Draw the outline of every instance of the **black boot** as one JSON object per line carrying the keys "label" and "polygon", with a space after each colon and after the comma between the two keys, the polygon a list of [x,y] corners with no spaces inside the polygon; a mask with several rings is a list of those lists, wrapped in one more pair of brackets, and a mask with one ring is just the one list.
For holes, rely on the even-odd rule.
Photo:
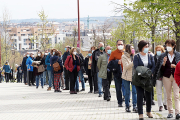
{"label": "black boot", "polygon": [[126,112],[130,112],[132,111],[128,108],[130,107],[126,107],[125,111],[126,109]]}

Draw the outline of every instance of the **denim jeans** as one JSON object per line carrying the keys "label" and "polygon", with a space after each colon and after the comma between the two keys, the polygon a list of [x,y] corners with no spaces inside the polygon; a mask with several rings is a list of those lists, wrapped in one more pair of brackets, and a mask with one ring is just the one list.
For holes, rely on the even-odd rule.
{"label": "denim jeans", "polygon": [[47,71],[44,71],[43,74],[43,80],[45,86],[46,83],[46,77]]}
{"label": "denim jeans", "polygon": [[98,77],[99,72],[98,74],[97,72],[98,83],[98,87],[99,95],[103,94],[102,93],[102,78]]}
{"label": "denim jeans", "polygon": [[73,89],[78,90],[79,90],[79,78],[77,76],[77,79],[75,83],[75,88]]}
{"label": "denim jeans", "polygon": [[[122,79],[122,82],[124,85],[126,93],[125,96],[125,101],[126,107],[129,107],[130,93],[130,83],[132,82]],[[137,96],[136,89],[134,85],[132,85],[132,100],[133,108],[135,108],[137,103]]]}
{"label": "denim jeans", "polygon": [[39,80],[41,80],[41,86],[44,86],[43,75],[44,74],[39,74],[41,75],[37,75],[36,78],[36,87],[40,86],[39,85]]}
{"label": "denim jeans", "polygon": [[51,70],[47,70],[48,75],[49,87],[52,87],[52,74]]}
{"label": "denim jeans", "polygon": [[80,70],[78,74],[77,80],[78,78],[78,81],[80,76],[80,80],[82,85],[82,89],[85,89],[85,83],[83,74],[81,70]]}
{"label": "denim jeans", "polygon": [[123,82],[122,83],[122,94],[125,98],[126,93],[125,86]]}
{"label": "denim jeans", "polygon": [[115,77],[114,78],[116,91],[116,95],[118,103],[118,104],[122,104],[122,93],[121,89],[122,83],[122,78],[119,78],[119,79]]}

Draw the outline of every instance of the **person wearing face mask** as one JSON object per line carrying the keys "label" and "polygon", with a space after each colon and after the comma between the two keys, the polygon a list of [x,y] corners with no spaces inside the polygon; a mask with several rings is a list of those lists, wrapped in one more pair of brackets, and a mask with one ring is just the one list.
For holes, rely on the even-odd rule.
{"label": "person wearing face mask", "polygon": [[26,61],[29,56],[30,56],[28,52],[27,52],[25,57],[23,58],[22,65],[22,71],[24,75],[24,84],[27,85],[27,70]]}
{"label": "person wearing face mask", "polygon": [[98,76],[101,78],[102,78],[103,83],[103,87],[105,91],[104,92],[104,100],[110,101],[111,96],[110,91],[110,86],[112,78],[112,72],[108,69],[107,68],[108,63],[110,55],[111,55],[111,47],[109,46],[107,46],[105,50],[105,53],[99,57],[98,61],[97,66],[99,70]]}
{"label": "person wearing face mask", "polygon": [[68,70],[69,74],[68,74],[70,78],[70,94],[77,94],[77,93],[74,88],[75,88],[75,83],[77,79],[78,72],[80,71],[80,62],[79,57],[75,54],[77,54],[76,49],[77,48],[72,48],[70,52],[70,54],[67,58],[64,65],[65,65],[66,70]]}
{"label": "person wearing face mask", "polygon": [[173,114],[172,97],[172,87],[173,89],[175,105],[175,113],[176,119],[179,119],[180,117],[179,99],[179,87],[176,83],[174,79],[174,74],[176,66],[176,65],[180,60],[180,53],[175,51],[176,46],[176,42],[173,40],[166,40],[165,44],[166,46],[167,51],[166,52],[161,54],[157,62],[156,67],[153,78],[153,81],[157,80],[161,78],[166,91],[167,97],[167,102],[168,110],[169,114],[168,114],[167,118],[173,118]]}
{"label": "person wearing face mask", "polygon": [[[144,120],[143,115],[143,98],[145,93],[146,101],[146,109],[147,115],[149,118],[153,118],[153,115],[151,113],[151,107],[152,103],[151,105],[152,99],[152,90],[149,90],[153,88],[153,85],[151,83],[151,79],[149,79],[150,78],[152,77],[152,74],[149,74],[149,75],[148,80],[146,79],[149,85],[147,88],[145,87],[144,86],[141,82],[138,82],[132,81],[134,86],[136,86],[137,96],[137,105],[139,117],[139,120]],[[153,56],[150,54],[148,54],[149,48],[149,43],[143,40],[141,40],[138,44],[139,53],[138,54],[134,56],[133,65],[134,63],[134,69],[137,70],[135,69],[139,66],[143,66],[149,68],[149,71],[150,69],[151,73],[153,73],[155,68],[155,64]],[[141,75],[140,73],[139,75]],[[148,88],[150,89],[147,89]]]}
{"label": "person wearing face mask", "polygon": [[84,67],[86,72],[86,75],[88,75],[89,84],[90,88],[90,91],[87,93],[92,93],[93,91],[93,83],[91,71],[92,57],[92,51],[90,51],[92,50],[88,51],[88,55],[85,59]]}
{"label": "person wearing face mask", "polygon": [[[129,104],[130,98],[130,84],[132,84],[132,78],[134,73],[133,60],[135,52],[134,47],[132,45],[128,44],[127,44],[125,48],[125,51],[123,55],[122,56],[123,71],[122,76],[122,81],[125,87],[126,94],[125,95],[126,112],[131,112]],[[133,111],[136,112],[137,112],[137,110],[136,106],[137,102],[136,89],[134,85],[132,85],[132,97]]]}
{"label": "person wearing face mask", "polygon": [[38,72],[38,69],[40,65],[44,65],[45,60],[44,62],[43,57],[43,56],[42,52],[38,52],[36,57],[34,61],[41,61],[40,64],[36,65],[34,68],[34,74],[36,81],[36,88],[37,90],[39,86],[39,82],[41,79],[41,86],[43,89],[44,83],[43,76],[43,72]]}
{"label": "person wearing face mask", "polygon": [[97,64],[100,54],[101,56],[104,52],[104,43],[103,42],[99,42],[98,50],[97,48],[92,54],[92,60],[91,71],[93,76],[94,86],[94,94],[98,94],[99,92],[99,97],[102,97],[102,89],[101,91],[102,85],[102,78],[99,78],[98,75],[99,69],[98,71]]}
{"label": "person wearing face mask", "polygon": [[[124,45],[122,40],[117,40],[116,45],[117,49],[113,51],[112,52],[109,59],[109,63],[111,61],[118,61],[118,64],[116,65],[120,65],[123,70],[123,67],[121,58],[124,53]],[[122,105],[122,101],[123,103],[121,88],[123,92],[125,90],[123,89],[122,88],[122,79],[120,75],[116,75],[118,76],[114,76],[115,85],[116,91],[116,95],[118,103],[118,107],[123,107]]]}
{"label": "person wearing face mask", "polygon": [[47,66],[45,64],[45,60],[48,54],[48,50],[46,50],[43,57],[43,63],[45,70],[43,73],[43,77],[44,85],[47,85],[48,82],[46,82],[47,69]]}
{"label": "person wearing face mask", "polygon": [[48,50],[49,53],[48,54],[45,61],[45,65],[47,66],[48,80],[49,86],[47,90],[48,91],[50,91],[52,86],[52,73],[50,63],[51,54],[50,51],[52,50]]}
{"label": "person wearing face mask", "polygon": [[96,49],[95,45],[94,47],[93,45],[91,48],[91,53],[93,53]]}
{"label": "person wearing face mask", "polygon": [[[69,90],[69,77],[68,72],[65,67],[64,70],[65,82],[65,86],[66,88],[62,90]],[[66,46],[64,54],[63,55],[63,59],[62,57],[63,61],[63,66],[67,58],[70,54],[69,52],[70,48],[70,46]]]}
{"label": "person wearing face mask", "polygon": [[[159,80],[154,81],[156,84],[156,90],[158,103],[159,109],[159,111],[162,111],[164,105],[164,109],[167,110],[167,99],[166,92],[165,88],[163,84],[162,78],[157,79]],[[161,54],[165,52],[164,47],[160,45],[158,45],[157,47],[156,45],[155,52],[155,57],[154,55],[155,65],[156,65],[159,58]],[[162,88],[163,86],[164,96],[164,101],[163,103],[162,94]]]}
{"label": "person wearing face mask", "polygon": [[33,70],[33,66],[32,66],[34,55],[32,52],[30,55],[31,56],[27,58],[26,63],[28,74],[29,76],[28,85],[31,86],[31,84],[34,85],[33,78],[34,80]]}

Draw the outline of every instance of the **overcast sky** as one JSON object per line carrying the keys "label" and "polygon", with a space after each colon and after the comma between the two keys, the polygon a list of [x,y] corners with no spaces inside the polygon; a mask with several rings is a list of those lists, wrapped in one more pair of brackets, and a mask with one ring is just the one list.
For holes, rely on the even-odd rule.
{"label": "overcast sky", "polygon": [[[12,19],[23,19],[38,18],[37,13],[43,8],[48,16],[48,18],[56,18],[60,19],[65,18],[77,18],[77,0],[0,0],[0,7],[1,9],[0,13],[0,17],[2,18],[2,14],[4,9],[6,8],[9,12],[11,16]],[[111,4],[111,1],[118,3],[123,4],[124,0],[79,0],[80,2],[80,17],[86,17],[89,15],[90,17],[105,16],[113,16],[116,14],[113,12],[114,6],[115,5]],[[135,0],[131,0],[133,1]]]}

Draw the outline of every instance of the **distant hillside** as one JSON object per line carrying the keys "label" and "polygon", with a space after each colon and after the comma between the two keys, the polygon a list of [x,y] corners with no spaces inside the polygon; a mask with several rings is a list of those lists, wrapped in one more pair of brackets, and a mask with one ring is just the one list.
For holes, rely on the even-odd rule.
{"label": "distant hillside", "polygon": [[[90,17],[90,22],[90,23],[94,23],[98,21],[100,23],[101,23],[108,19],[111,21],[122,21],[123,17],[124,16],[112,16],[110,17]],[[32,23],[36,22],[40,22],[40,20],[38,19],[17,19],[15,20],[11,20],[12,23],[17,23],[28,22]],[[73,18],[75,19],[48,19],[49,21],[60,22],[58,23],[67,22],[77,21],[77,18]],[[85,18],[80,18],[80,21],[86,22],[84,23],[87,24],[87,21],[88,17],[83,17]],[[95,21],[91,21],[92,20],[97,20]]]}

